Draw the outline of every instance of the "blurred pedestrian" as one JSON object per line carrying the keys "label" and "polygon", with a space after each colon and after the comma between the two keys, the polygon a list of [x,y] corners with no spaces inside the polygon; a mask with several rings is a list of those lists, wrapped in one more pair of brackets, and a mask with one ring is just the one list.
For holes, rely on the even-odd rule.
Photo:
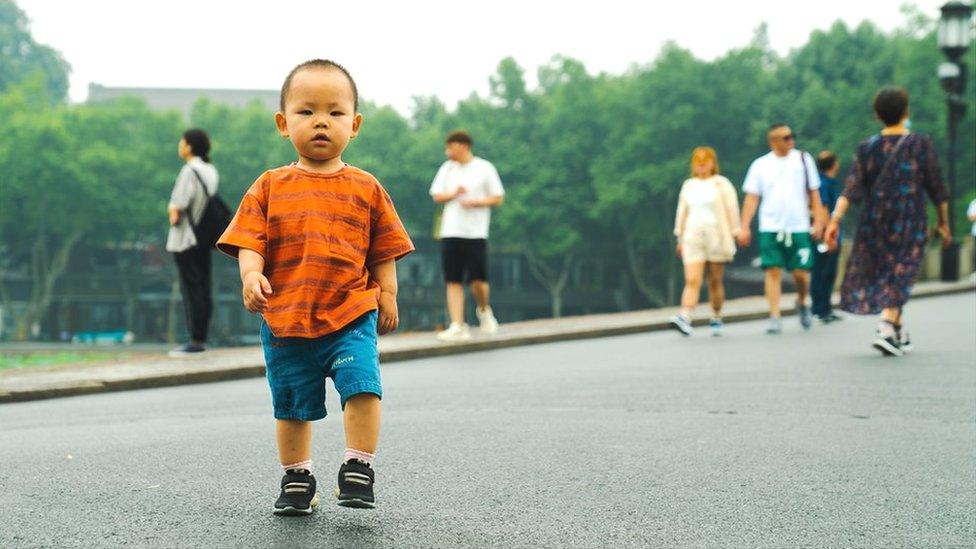
{"label": "blurred pedestrian", "polygon": [[[833,312],[831,300],[838,269],[840,236],[838,236],[838,245],[832,251],[825,243],[821,243],[815,248],[813,266],[811,273],[811,290],[812,312],[823,324],[841,320],[840,316]],[[833,210],[842,190],[837,179],[841,164],[833,152],[825,150],[820,152],[817,157],[817,166],[821,182],[819,192],[822,203],[828,212]]]}
{"label": "blurred pedestrian", "polygon": [[924,256],[927,234],[926,195],[936,205],[938,217],[937,231],[945,246],[951,242],[948,214],[947,194],[934,146],[930,137],[908,132],[909,96],[905,89],[887,86],[876,93],[873,104],[876,117],[884,126],[880,133],[865,140],[857,148],[844,188],[831,217],[826,234],[829,246],[836,249],[841,221],[851,203],[863,203],[859,220],[841,289],[841,308],[855,314],[881,314],[873,346],[885,355],[900,356],[911,349],[911,342],[904,324],[903,310]]}
{"label": "blurred pedestrian", "polygon": [[710,325],[713,336],[721,335],[723,326],[721,312],[724,301],[723,273],[725,265],[732,261],[736,250],[734,240],[739,231],[740,219],[736,190],[730,181],[719,173],[719,163],[714,149],[703,146],[694,149],[691,156],[691,177],[684,182],[679,193],[674,232],[677,239],[677,253],[684,262],[685,285],[682,295],[680,313],[671,319],[671,325],[685,335],[692,335],[692,315],[700,297],[700,292],[706,267],[708,274],[709,299],[712,309]]}
{"label": "blurred pedestrian", "polygon": [[448,135],[445,144],[446,160],[439,169],[428,191],[435,203],[445,205],[437,237],[441,239],[443,269],[446,286],[446,298],[450,322],[448,328],[438,333],[437,338],[443,341],[460,341],[471,339],[470,330],[464,319],[465,283],[469,284],[477,305],[476,314],[481,332],[489,335],[497,332],[498,324],[490,304],[490,288],[488,278],[488,243],[491,209],[502,204],[505,192],[496,168],[488,161],[473,154],[473,139],[465,131],[455,131]]}
{"label": "blurred pedestrian", "polygon": [[761,265],[764,270],[765,294],[771,311],[766,333],[779,334],[782,330],[780,305],[782,270],[792,271],[797,291],[797,312],[803,329],[810,329],[813,316],[806,302],[810,281],[809,272],[813,263],[813,250],[812,239],[821,239],[825,215],[819,193],[820,181],[813,158],[807,153],[795,149],[795,135],[787,124],[778,123],[770,126],[766,134],[770,152],[752,162],[742,188],[746,195],[743,204],[742,223],[737,240],[741,247],[749,246],[751,239],[750,223],[759,209],[759,242]]}
{"label": "blurred pedestrian", "polygon": [[971,253],[974,272],[972,276],[976,277],[976,199],[973,199],[969,204],[967,208],[967,218],[972,224],[971,230],[972,244]]}
{"label": "blurred pedestrian", "polygon": [[211,145],[208,135],[203,130],[194,128],[185,131],[178,144],[178,154],[185,162],[177,177],[169,202],[168,209],[170,227],[165,250],[173,253],[178,270],[189,338],[189,342],[170,351],[170,357],[182,357],[198,355],[204,351],[213,307],[211,291],[211,247],[205,243],[198,243],[193,227],[201,220],[209,198],[217,192],[219,176],[209,157]]}

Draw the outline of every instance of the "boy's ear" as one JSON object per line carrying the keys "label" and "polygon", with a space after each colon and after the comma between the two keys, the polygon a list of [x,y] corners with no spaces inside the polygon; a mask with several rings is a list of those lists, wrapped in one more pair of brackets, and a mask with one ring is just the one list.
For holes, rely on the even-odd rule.
{"label": "boy's ear", "polygon": [[275,122],[278,129],[279,133],[282,137],[288,138],[289,134],[287,126],[287,122],[285,116],[280,112],[276,112],[275,117]]}
{"label": "boy's ear", "polygon": [[354,138],[358,133],[363,120],[362,113],[356,113],[353,123],[352,127],[352,131],[349,138]]}

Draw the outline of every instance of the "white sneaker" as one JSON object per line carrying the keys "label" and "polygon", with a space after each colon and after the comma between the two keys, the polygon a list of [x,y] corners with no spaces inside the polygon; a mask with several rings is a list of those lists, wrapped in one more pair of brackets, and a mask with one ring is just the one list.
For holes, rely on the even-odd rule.
{"label": "white sneaker", "polygon": [[464,324],[452,323],[447,329],[440,332],[436,335],[437,339],[443,341],[465,341],[471,339],[471,335],[468,325]]}
{"label": "white sneaker", "polygon": [[479,320],[479,326],[482,333],[489,334],[493,334],[497,333],[499,325],[493,314],[491,307],[488,307],[484,310],[476,308],[476,314]]}

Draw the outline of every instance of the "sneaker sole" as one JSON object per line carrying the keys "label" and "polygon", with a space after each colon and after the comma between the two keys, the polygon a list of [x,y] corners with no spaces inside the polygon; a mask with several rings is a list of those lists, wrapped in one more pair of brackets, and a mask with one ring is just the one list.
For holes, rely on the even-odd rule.
{"label": "sneaker sole", "polygon": [[874,341],[872,345],[876,349],[880,351],[886,356],[903,356],[904,352],[900,348],[893,346],[883,339],[879,339]]}
{"label": "sneaker sole", "polygon": [[282,508],[273,507],[273,515],[284,516],[306,516],[312,514],[319,502],[319,496],[317,493],[313,498],[308,508],[302,509],[290,506]]}
{"label": "sneaker sole", "polygon": [[363,509],[375,509],[375,502],[368,501],[354,496],[352,497],[347,497],[343,498],[338,487],[336,487],[334,493],[337,499],[337,505],[341,507]]}

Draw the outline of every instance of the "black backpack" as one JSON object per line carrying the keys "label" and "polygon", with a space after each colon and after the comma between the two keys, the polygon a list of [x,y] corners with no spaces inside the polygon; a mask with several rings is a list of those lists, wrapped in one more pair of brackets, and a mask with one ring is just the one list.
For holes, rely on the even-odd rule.
{"label": "black backpack", "polygon": [[216,194],[210,195],[198,171],[192,170],[201,186],[206,197],[206,203],[200,220],[194,225],[191,214],[189,220],[198,244],[212,249],[219,238],[227,228],[232,218],[232,214],[226,203]]}

